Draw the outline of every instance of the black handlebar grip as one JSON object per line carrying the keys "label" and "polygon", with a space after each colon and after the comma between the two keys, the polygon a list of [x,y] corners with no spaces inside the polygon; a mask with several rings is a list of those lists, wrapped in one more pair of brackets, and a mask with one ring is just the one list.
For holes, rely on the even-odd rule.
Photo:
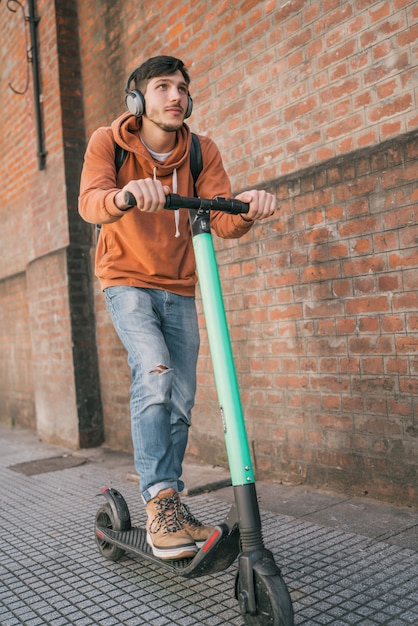
{"label": "black handlebar grip", "polygon": [[126,209],[127,210],[130,208],[135,207],[137,203],[136,204],[136,200],[132,193],[128,191],[129,192],[125,192],[124,197],[124,201],[127,206]]}
{"label": "black handlebar grip", "polygon": [[183,197],[176,194],[168,194],[166,198],[165,208],[176,209],[180,208],[197,210],[201,209],[209,211],[219,211],[231,214],[244,214],[249,212],[249,204],[236,199],[228,199],[218,196],[211,199],[196,197]]}

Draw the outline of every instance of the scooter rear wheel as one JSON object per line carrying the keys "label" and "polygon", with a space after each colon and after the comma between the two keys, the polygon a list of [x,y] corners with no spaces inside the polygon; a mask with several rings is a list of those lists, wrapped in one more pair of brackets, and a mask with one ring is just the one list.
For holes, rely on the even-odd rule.
{"label": "scooter rear wheel", "polygon": [[[97,510],[95,521],[95,528],[102,527],[113,530],[121,530],[120,525],[120,520],[116,519],[112,508],[108,502],[106,502]],[[96,542],[100,552],[105,558],[111,561],[117,561],[123,557],[125,553],[125,550],[111,543],[95,534]]]}
{"label": "scooter rear wheel", "polygon": [[256,605],[256,614],[252,615],[246,611],[245,602],[245,589],[243,589],[238,578],[238,599],[240,603],[242,615],[246,626],[292,626],[294,625],[292,604],[288,590],[282,578],[279,574],[273,576],[254,571],[254,585]]}

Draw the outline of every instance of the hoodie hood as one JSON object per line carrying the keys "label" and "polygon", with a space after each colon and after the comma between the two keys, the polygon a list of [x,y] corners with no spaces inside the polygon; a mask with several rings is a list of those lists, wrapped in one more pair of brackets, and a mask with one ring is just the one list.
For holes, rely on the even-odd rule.
{"label": "hoodie hood", "polygon": [[152,175],[156,166],[158,169],[158,176],[163,177],[172,175],[173,171],[179,169],[186,161],[189,157],[189,153],[191,142],[191,133],[189,128],[184,122],[180,129],[176,132],[176,142],[173,153],[169,157],[164,164],[154,160],[140,139],[139,134],[142,123],[142,118],[134,116],[130,112],[126,112],[115,120],[111,125],[114,141],[124,149],[137,155],[149,163],[149,174]]}

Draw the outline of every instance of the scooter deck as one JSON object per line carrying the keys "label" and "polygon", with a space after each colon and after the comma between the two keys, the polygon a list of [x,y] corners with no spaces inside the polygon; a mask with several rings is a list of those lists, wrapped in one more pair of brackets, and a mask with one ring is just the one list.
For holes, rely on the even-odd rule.
{"label": "scooter deck", "polygon": [[237,524],[231,529],[225,523],[215,527],[213,532],[206,542],[193,558],[178,560],[163,560],[155,556],[147,542],[147,534],[145,528],[133,527],[124,531],[117,531],[101,526],[96,526],[96,534],[101,540],[105,540],[125,550],[133,553],[166,569],[185,577],[191,578],[210,574],[224,570],[231,565],[238,555],[240,550],[240,536]]}

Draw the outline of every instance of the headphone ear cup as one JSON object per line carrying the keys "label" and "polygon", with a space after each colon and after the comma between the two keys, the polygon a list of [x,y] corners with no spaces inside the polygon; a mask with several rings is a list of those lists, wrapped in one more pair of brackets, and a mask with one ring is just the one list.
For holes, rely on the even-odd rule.
{"label": "headphone ear cup", "polygon": [[187,118],[191,116],[193,108],[193,101],[191,96],[189,94],[188,99],[188,103],[185,115],[185,118]]}
{"label": "headphone ear cup", "polygon": [[125,97],[125,101],[128,109],[132,114],[138,117],[142,116],[145,112],[145,100],[143,94],[137,90],[128,91]]}

